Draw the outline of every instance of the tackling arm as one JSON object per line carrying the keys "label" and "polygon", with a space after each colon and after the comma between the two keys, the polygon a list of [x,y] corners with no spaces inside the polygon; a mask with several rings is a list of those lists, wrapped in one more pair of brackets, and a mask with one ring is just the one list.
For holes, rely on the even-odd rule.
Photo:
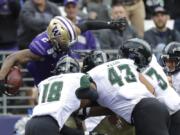
{"label": "tackling arm", "polygon": [[168,81],[171,87],[173,87],[172,82],[172,77],[171,76],[167,76]]}
{"label": "tackling arm", "polygon": [[91,82],[90,87],[83,88],[83,87],[78,88],[75,93],[78,98],[81,99],[88,99],[92,101],[96,101],[98,98],[98,94],[93,83],[92,84]]}
{"label": "tackling arm", "polygon": [[88,99],[92,101],[96,101],[98,98],[98,94],[96,89],[96,85],[95,83],[89,75],[85,75],[81,77],[80,83],[80,87],[77,89],[76,89],[75,93],[77,97],[77,98],[82,99]]}
{"label": "tackling arm", "polygon": [[82,32],[81,33],[88,31],[86,30],[91,30],[106,29],[113,29],[120,30],[120,31],[124,30],[127,24],[127,22],[125,18],[121,18],[117,20],[106,21],[108,22],[104,21],[88,21],[83,23],[79,25],[77,29],[80,29],[76,31],[78,31],[78,33]]}
{"label": "tackling arm", "polygon": [[153,86],[147,81],[149,80],[145,80],[147,79],[141,74],[139,74],[139,78],[140,80],[146,87],[149,91],[150,92],[154,95],[155,95],[155,90]]}

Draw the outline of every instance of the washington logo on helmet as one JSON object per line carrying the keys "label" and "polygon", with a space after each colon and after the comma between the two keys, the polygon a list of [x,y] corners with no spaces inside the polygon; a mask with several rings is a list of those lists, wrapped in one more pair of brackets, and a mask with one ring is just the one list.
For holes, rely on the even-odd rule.
{"label": "washington logo on helmet", "polygon": [[52,30],[52,32],[54,36],[54,37],[59,36],[61,35],[59,30],[58,29],[56,25]]}

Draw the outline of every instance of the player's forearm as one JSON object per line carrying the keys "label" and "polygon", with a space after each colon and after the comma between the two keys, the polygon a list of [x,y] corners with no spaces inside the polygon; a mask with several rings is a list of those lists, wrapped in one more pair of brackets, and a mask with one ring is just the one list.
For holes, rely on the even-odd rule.
{"label": "player's forearm", "polygon": [[92,30],[107,29],[113,29],[120,30],[124,30],[127,24],[127,22],[125,18],[121,18],[117,20],[104,21],[100,20],[92,21],[87,21],[81,24],[78,25],[80,26],[78,26],[81,31],[81,33],[82,33],[88,30]]}
{"label": "player's forearm", "polygon": [[171,87],[173,87],[172,82],[172,77],[171,76],[167,76],[168,81]]}
{"label": "player's forearm", "polygon": [[155,89],[154,88],[148,80],[141,74],[139,74],[139,78],[141,82],[145,85],[148,91],[154,95],[155,95]]}
{"label": "player's forearm", "polygon": [[78,26],[80,29],[82,33],[88,30],[92,30],[105,29],[109,29],[110,27],[110,22],[100,21],[88,21],[86,22],[85,22],[81,24]]}
{"label": "player's forearm", "polygon": [[11,68],[12,67],[15,65],[23,64],[28,62],[29,61],[34,59],[35,60],[39,58],[39,57],[33,54],[27,49],[20,51],[10,54],[3,62],[0,72],[0,80],[5,79],[6,76]]}
{"label": "player's forearm", "polygon": [[3,63],[2,67],[1,68],[0,75],[0,79],[4,79],[8,73],[12,66],[13,67],[15,65],[25,64],[30,61],[34,60],[35,61],[43,60],[45,59],[41,56],[37,55],[30,51],[32,50],[28,49],[23,49],[25,50],[18,51],[9,55],[5,60]]}
{"label": "player's forearm", "polygon": [[14,64],[15,66],[16,61],[16,57],[12,54],[8,56],[3,62],[0,72],[0,80],[1,80],[5,79],[6,75],[7,75],[11,68],[11,66],[12,68]]}

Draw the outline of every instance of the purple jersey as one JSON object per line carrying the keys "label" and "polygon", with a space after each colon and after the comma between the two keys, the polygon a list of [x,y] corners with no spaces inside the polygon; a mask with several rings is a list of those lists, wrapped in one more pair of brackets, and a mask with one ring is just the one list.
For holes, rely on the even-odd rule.
{"label": "purple jersey", "polygon": [[51,76],[51,71],[53,71],[56,65],[56,64],[60,57],[64,56],[66,54],[60,54],[54,51],[51,44],[48,41],[48,36],[46,31],[40,34],[36,37],[33,40],[30,44],[29,47],[30,50],[35,54],[43,57],[45,59],[42,61],[31,61],[27,64],[27,68],[33,77],[36,85],[41,81]]}
{"label": "purple jersey", "polygon": [[[96,42],[95,38],[92,32],[91,31],[87,31],[78,36],[78,40],[73,44],[71,46],[71,50],[95,50],[97,49]],[[80,24],[84,21],[82,18],[78,17],[76,18],[77,20],[78,21],[75,23]],[[79,59],[81,58],[79,54],[78,53],[74,53],[72,54],[75,58]]]}
{"label": "purple jersey", "polygon": [[[72,43],[71,50],[96,50],[97,46],[96,48],[96,44],[95,37],[94,37],[92,32],[90,31],[86,31],[88,32],[85,32],[78,36],[78,41],[73,44]],[[73,56],[78,59],[79,59],[81,58],[79,54],[78,53],[74,53]]]}

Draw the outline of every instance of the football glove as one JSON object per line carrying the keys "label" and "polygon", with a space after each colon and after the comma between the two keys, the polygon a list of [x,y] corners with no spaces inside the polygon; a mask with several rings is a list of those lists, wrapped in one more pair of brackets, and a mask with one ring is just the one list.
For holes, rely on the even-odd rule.
{"label": "football glove", "polygon": [[126,18],[124,17],[125,18],[120,18],[116,20],[111,20],[109,23],[110,27],[113,29],[122,31],[125,30],[126,27],[128,23],[127,22]]}
{"label": "football glove", "polygon": [[0,80],[0,92],[5,94],[8,95],[9,95],[7,91],[11,88],[12,88],[12,86],[8,84],[7,84],[5,80]]}

